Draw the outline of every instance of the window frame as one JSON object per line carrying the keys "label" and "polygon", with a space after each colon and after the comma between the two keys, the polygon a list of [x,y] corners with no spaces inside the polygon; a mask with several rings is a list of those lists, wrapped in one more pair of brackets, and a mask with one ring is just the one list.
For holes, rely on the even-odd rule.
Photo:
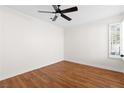
{"label": "window frame", "polygon": [[[120,26],[120,48],[121,46],[121,33],[122,27],[121,23],[112,23],[113,24],[109,24],[109,57],[112,58],[116,58],[121,59],[121,56],[119,55],[112,55],[111,52],[111,40],[112,42],[111,38],[111,34],[112,30],[111,32],[111,26],[114,25],[118,25],[119,24]],[[121,47],[120,49],[120,54],[121,52]]]}

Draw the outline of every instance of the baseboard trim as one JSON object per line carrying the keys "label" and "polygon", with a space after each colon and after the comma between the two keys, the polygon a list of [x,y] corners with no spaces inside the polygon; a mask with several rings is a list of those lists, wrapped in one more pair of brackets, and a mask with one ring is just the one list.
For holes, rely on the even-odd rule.
{"label": "baseboard trim", "polygon": [[46,64],[38,67],[34,67],[32,70],[32,68],[27,70],[27,69],[23,71],[21,71],[17,73],[13,73],[9,75],[3,76],[1,74],[0,81],[8,79],[16,76],[19,75],[29,72],[35,70],[45,67],[50,65],[55,64],[59,62],[63,62],[63,59],[62,59],[60,60],[59,60],[55,62],[51,62],[50,64]]}
{"label": "baseboard trim", "polygon": [[113,72],[118,73],[124,74],[124,72],[121,72],[108,69],[103,68],[96,66],[89,65],[80,63],[78,61],[68,60],[62,60],[57,62],[56,62],[43,66],[30,70],[22,72],[21,72],[18,74],[13,75],[1,78],[0,81],[8,79],[16,76],[19,75],[29,72],[35,70],[46,67],[47,66],[48,66],[59,63],[60,62],[68,62],[81,65],[89,66],[90,67],[99,69]]}
{"label": "baseboard trim", "polygon": [[124,72],[117,71],[109,69],[103,68],[96,66],[89,65],[80,63],[76,61],[71,61],[73,60],[69,61],[71,60],[64,60],[62,61],[74,63],[76,64],[88,66],[93,68],[97,68],[102,70],[111,71],[117,73],[119,73],[124,74]]}

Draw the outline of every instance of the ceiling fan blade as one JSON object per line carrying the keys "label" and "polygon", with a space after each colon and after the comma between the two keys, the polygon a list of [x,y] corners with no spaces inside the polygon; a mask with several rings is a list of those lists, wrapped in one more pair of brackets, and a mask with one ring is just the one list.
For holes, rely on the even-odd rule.
{"label": "ceiling fan blade", "polygon": [[44,11],[39,10],[38,12],[41,13],[54,13],[56,12]]}
{"label": "ceiling fan blade", "polygon": [[65,18],[65,19],[69,21],[73,20],[69,17],[61,13],[61,17]]}
{"label": "ceiling fan blade", "polygon": [[58,6],[56,5],[52,5],[55,11],[58,11]]}
{"label": "ceiling fan blade", "polygon": [[67,9],[61,10],[62,13],[67,13],[71,12],[78,11],[78,8],[76,7],[72,7]]}
{"label": "ceiling fan blade", "polygon": [[56,20],[58,17],[56,14],[53,19],[52,20],[52,21],[56,21]]}

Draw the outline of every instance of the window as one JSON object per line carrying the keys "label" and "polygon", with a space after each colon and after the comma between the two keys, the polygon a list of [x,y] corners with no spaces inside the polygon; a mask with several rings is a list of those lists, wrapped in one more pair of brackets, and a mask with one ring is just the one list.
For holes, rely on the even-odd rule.
{"label": "window", "polygon": [[120,23],[116,23],[114,24],[110,24],[109,27],[109,57],[114,58],[120,58],[120,36],[121,28],[121,24]]}

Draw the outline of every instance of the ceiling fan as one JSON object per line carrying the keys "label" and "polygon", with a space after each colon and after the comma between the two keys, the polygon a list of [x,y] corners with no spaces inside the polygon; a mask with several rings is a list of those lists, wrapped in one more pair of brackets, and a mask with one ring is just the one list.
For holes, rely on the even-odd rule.
{"label": "ceiling fan", "polygon": [[55,11],[50,12],[52,11],[42,11],[40,10],[37,12],[42,13],[51,13],[56,15],[52,18],[51,17],[52,21],[56,21],[56,20],[58,17],[57,13],[58,14],[60,14],[62,18],[67,19],[65,20],[71,21],[72,19],[64,14],[64,13],[68,13],[78,11],[78,8],[76,6],[62,10],[60,8],[61,5],[52,5],[52,7],[53,7]]}

